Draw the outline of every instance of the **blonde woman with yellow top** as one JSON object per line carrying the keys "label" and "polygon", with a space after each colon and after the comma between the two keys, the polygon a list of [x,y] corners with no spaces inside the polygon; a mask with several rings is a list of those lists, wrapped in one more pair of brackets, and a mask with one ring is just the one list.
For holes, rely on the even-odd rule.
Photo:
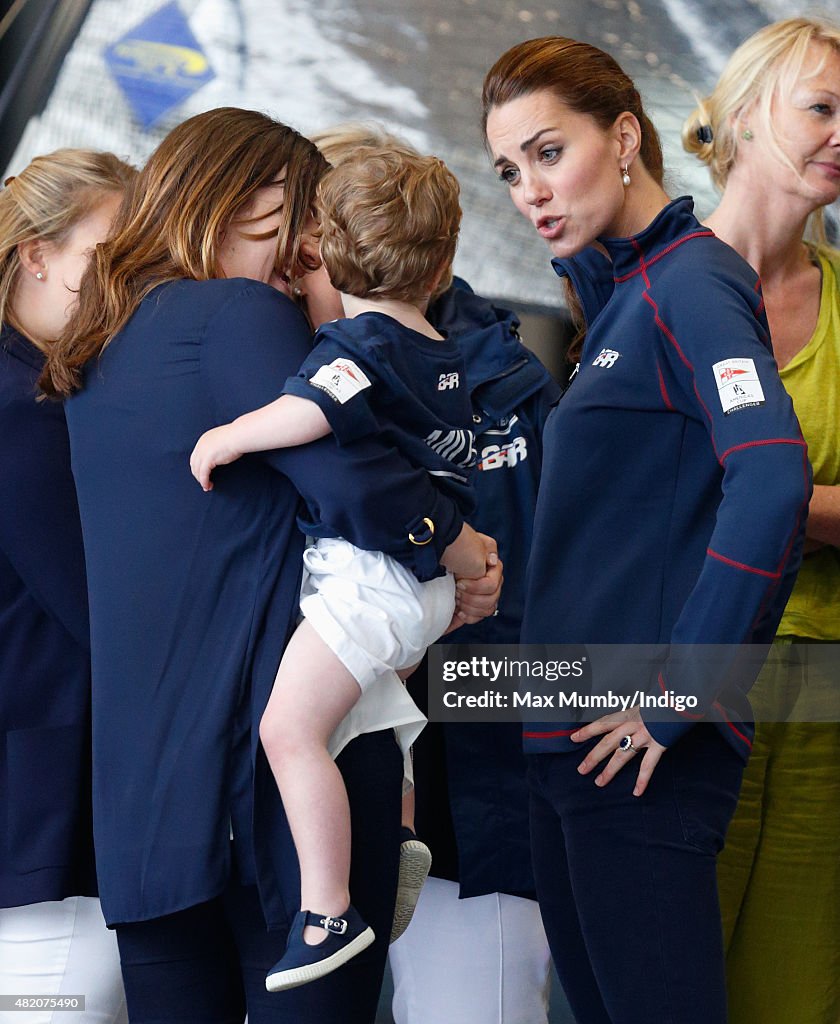
{"label": "blonde woman with yellow top", "polygon": [[685,123],[683,146],[706,164],[723,196],[707,224],[759,271],[780,375],[793,400],[808,446],[815,482],[806,535],[806,556],[778,633],[775,666],[764,672],[756,687],[771,716],[790,720],[759,723],[739,803],[718,868],[727,952],[730,1024],[836,1024],[840,1019],[840,723],[804,722],[815,676],[798,644],[840,640],[840,253],[803,240],[822,237],[822,208],[840,198],[840,30],[826,23],[798,17],[766,26],[735,51],[714,90]]}

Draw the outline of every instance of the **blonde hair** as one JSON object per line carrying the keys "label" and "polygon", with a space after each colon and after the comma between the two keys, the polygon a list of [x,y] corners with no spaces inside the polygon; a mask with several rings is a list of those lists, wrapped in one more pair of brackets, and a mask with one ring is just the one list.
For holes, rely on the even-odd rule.
{"label": "blonde hair", "polygon": [[[711,94],[703,99],[685,122],[682,133],[683,148],[708,166],[717,189],[723,190],[736,160],[741,130],[747,126],[742,119],[749,110],[749,119],[760,126],[774,155],[784,164],[795,170],[782,145],[783,141],[773,123],[772,104],[777,95],[788,96],[801,76],[809,49],[814,44],[822,44],[840,54],[840,30],[827,22],[801,17],[775,22],[756,32],[734,51]],[[821,61],[813,73],[817,75],[824,65]],[[822,211],[816,211],[821,223]]]}
{"label": "blonde hair", "polygon": [[406,146],[403,150],[363,148],[354,156],[347,155],[318,185],[317,205],[322,231],[321,256],[332,283],[340,291],[359,297],[377,297],[414,302],[427,298],[442,268],[445,275],[454,256],[461,217],[458,181],[439,158],[419,156]]}
{"label": "blonde hair", "polygon": [[[345,122],[327,129],[312,136],[312,140],[327,160],[333,167],[337,167],[347,160],[367,154],[384,153],[396,153],[411,157],[420,155],[417,149],[402,137],[390,132],[377,122]],[[436,299],[452,285],[453,278],[451,264],[444,271],[433,290],[431,298]]]}
{"label": "blonde hair", "polygon": [[346,160],[359,154],[359,150],[372,150],[401,153],[411,156],[419,156],[419,151],[403,138],[386,130],[383,126],[375,122],[345,122],[311,135],[311,139],[325,158],[333,167],[337,167]]}
{"label": "blonde hair", "polygon": [[13,304],[13,293],[21,264],[18,246],[33,241],[48,242],[60,247],[75,227],[99,206],[106,194],[122,193],[138,174],[135,169],[111,153],[65,148],[35,158],[20,174],[7,178],[0,196],[0,322],[16,326]]}
{"label": "blonde hair", "polygon": [[148,294],[161,283],[177,279],[205,280],[224,275],[218,263],[218,249],[225,230],[248,205],[257,190],[276,181],[281,173],[285,184],[281,224],[277,237],[276,269],[292,277],[305,263],[300,252],[301,234],[313,210],[315,186],[328,165],[313,144],[294,130],[261,113],[237,108],[218,108],[194,116],[173,129],[153,152],[116,219],[111,239],[97,248],[82,282],[79,303],[61,338],[50,348],[47,365],[39,384],[47,394],[67,395],[80,388],[82,367],[100,354]]}

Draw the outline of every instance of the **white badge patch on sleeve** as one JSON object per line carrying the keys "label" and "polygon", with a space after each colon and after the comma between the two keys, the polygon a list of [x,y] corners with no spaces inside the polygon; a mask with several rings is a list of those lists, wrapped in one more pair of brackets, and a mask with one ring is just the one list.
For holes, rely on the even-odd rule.
{"label": "white badge patch on sleeve", "polygon": [[726,415],[740,408],[760,405],[766,402],[753,358],[730,358],[714,364],[712,368],[714,372],[723,411]]}
{"label": "white badge patch on sleeve", "polygon": [[339,358],[329,364],[321,367],[310,379],[310,383],[329,394],[334,401],[343,404],[365,389],[371,386],[371,382],[360,368],[351,359]]}

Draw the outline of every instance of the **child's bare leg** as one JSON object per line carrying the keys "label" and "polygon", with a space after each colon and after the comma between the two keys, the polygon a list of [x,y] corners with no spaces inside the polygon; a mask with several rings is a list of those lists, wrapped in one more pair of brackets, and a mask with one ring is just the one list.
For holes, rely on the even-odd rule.
{"label": "child's bare leg", "polygon": [[[273,689],[260,726],[260,736],[284,803],[299,860],[301,879],[301,908],[338,917],[348,908],[351,830],[349,807],[344,781],[326,747],[330,736],[361,695],[358,683],[305,618],[293,635],[283,655]],[[325,939],[327,934],[322,928],[306,927],[304,940],[312,945]]]}

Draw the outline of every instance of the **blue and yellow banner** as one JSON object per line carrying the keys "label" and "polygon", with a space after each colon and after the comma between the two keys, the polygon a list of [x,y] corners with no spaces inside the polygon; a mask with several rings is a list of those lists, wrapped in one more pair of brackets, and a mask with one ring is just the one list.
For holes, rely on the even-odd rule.
{"label": "blue and yellow banner", "polygon": [[167,4],[106,49],[104,55],[107,66],[124,94],[135,116],[145,130],[149,128],[166,113],[216,76],[177,2]]}

